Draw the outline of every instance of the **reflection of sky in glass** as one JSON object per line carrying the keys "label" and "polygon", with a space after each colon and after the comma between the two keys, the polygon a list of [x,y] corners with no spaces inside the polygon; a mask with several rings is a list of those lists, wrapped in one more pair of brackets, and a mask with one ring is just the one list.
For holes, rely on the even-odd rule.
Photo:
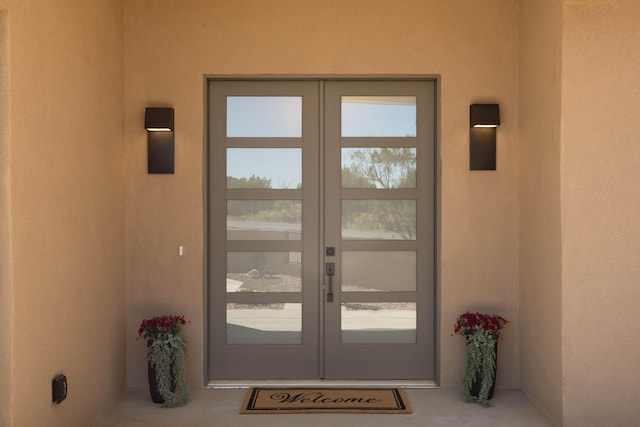
{"label": "reflection of sky in glass", "polygon": [[249,178],[253,175],[263,178],[271,179],[271,188],[278,189],[291,189],[300,188],[302,181],[301,149],[293,148],[240,148],[238,149],[227,149],[227,176],[238,178]]}
{"label": "reflection of sky in glass", "polygon": [[371,97],[361,96],[342,96],[342,125],[341,136],[346,137],[416,137],[416,97],[409,97],[375,96]]}
{"label": "reflection of sky in glass", "polygon": [[275,96],[277,97],[228,96],[227,101],[227,137],[302,137],[302,97]]}
{"label": "reflection of sky in glass", "polygon": [[[302,97],[296,96],[227,96],[227,136],[231,138],[298,138],[302,137]],[[344,96],[341,103],[342,137],[416,137],[416,96]],[[272,188],[297,188],[302,181],[301,174],[301,154],[299,149],[229,149],[227,153],[227,176],[238,178],[255,176],[272,180]],[[264,140],[265,146],[269,145],[268,140]]]}

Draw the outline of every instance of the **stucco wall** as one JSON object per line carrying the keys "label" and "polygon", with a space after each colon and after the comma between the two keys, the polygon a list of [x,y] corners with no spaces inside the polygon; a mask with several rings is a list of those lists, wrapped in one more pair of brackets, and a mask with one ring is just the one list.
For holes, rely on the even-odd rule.
{"label": "stucco wall", "polygon": [[[12,327],[0,329],[0,383],[13,385],[9,398],[0,400],[0,424],[13,415],[13,425],[82,426],[113,403],[124,386],[125,344],[128,387],[145,389],[144,345],[134,339],[141,318],[168,311],[184,314],[193,321],[185,328],[189,342],[189,379],[193,387],[202,387],[205,307],[203,301],[203,75],[208,74],[253,75],[440,74],[441,239],[440,294],[441,383],[445,386],[459,386],[463,355],[463,339],[450,335],[455,317],[464,310],[497,311],[512,320],[500,349],[499,385],[521,387],[554,422],[572,426],[633,425],[640,423],[633,399],[640,379],[632,321],[640,295],[636,280],[640,275],[637,183],[640,177],[637,121],[640,105],[637,83],[640,4],[634,0],[538,1],[501,0],[441,2],[382,0],[325,1],[193,0],[186,4],[167,0],[1,0],[0,15],[0,323]],[[498,130],[498,171],[468,172],[468,104],[475,102],[500,102],[503,124]],[[144,106],[169,105],[176,107],[176,174],[168,176],[146,174],[146,135],[142,125]],[[50,403],[50,379],[62,371],[70,380],[70,396],[60,407]],[[177,245],[184,245],[185,255],[178,258]]]}
{"label": "stucco wall", "polygon": [[609,425],[624,426],[640,425],[637,395],[640,385],[639,344],[635,326],[640,298],[640,220],[640,194],[638,190],[640,179],[640,129],[638,125],[640,114],[640,87],[638,83],[640,31],[638,24],[640,3],[635,0],[594,0],[590,1],[565,1],[563,12],[564,30],[562,68],[562,186],[564,409],[565,425],[585,427]]}
{"label": "stucco wall", "polygon": [[[183,313],[193,322],[185,328],[190,345],[188,353],[188,378],[193,387],[203,386],[204,305],[203,300],[203,78],[204,74],[231,75],[441,74],[441,280],[440,286],[441,384],[458,387],[461,380],[464,340],[451,334],[456,316],[467,310],[497,312],[512,320],[500,349],[499,386],[519,385],[518,353],[518,290],[517,79],[518,9],[516,0],[438,2],[383,0],[328,1],[192,0],[187,4],[164,0],[132,0],[126,2],[126,78],[125,121],[127,176],[128,385],[136,389],[145,388],[145,345],[135,341],[135,331],[142,318],[165,312]],[[469,172],[468,167],[469,104],[476,102],[500,102],[503,123],[498,132],[498,170],[494,172]],[[145,106],[174,106],[176,127],[176,175],[148,175],[146,171],[146,135],[142,125]],[[177,245],[185,246],[184,256],[178,257]]]}
{"label": "stucco wall", "polygon": [[555,0],[520,1],[519,92],[520,237],[520,345],[521,387],[525,394],[559,426],[562,421],[562,306],[560,210],[560,128],[562,13],[561,3]]}
{"label": "stucco wall", "polygon": [[[0,326],[0,378],[0,382],[5,388],[10,390],[11,384],[11,327],[12,319],[11,314],[10,269],[10,252],[9,185],[9,113],[8,38],[8,13],[4,6],[0,3]],[[8,398],[0,399],[0,425],[9,425],[11,401],[11,392]]]}
{"label": "stucco wall", "polygon": [[[11,216],[11,256],[13,329],[11,406],[14,426],[86,426],[100,413],[108,409],[124,391],[125,277],[123,131],[123,6],[121,0],[82,1],[78,0],[6,0],[9,16],[11,150],[10,154]],[[68,398],[58,406],[51,402],[51,379],[58,373],[66,374],[69,384]]]}

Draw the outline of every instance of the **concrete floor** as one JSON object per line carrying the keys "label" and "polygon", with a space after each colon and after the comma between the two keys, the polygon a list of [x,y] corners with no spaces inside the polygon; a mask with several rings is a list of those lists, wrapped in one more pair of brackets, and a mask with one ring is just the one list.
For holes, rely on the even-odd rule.
{"label": "concrete floor", "polygon": [[345,427],[360,426],[379,426],[392,427],[396,426],[447,427],[469,426],[480,427],[552,427],[551,422],[527,400],[519,390],[497,390],[492,401],[493,407],[485,408],[475,404],[467,404],[462,401],[457,390],[441,389],[407,389],[406,391],[413,413],[405,415],[333,414],[240,415],[239,410],[247,389],[213,389],[192,391],[190,404],[182,408],[166,409],[152,403],[147,393],[131,393],[110,412],[94,423],[91,427],[252,427],[256,426],[265,427],[302,426],[308,427],[325,426]]}

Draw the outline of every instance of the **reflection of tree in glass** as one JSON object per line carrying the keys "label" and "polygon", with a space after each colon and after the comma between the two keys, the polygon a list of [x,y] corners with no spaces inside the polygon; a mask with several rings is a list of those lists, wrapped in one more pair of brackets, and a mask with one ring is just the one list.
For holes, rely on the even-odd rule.
{"label": "reflection of tree in glass", "polygon": [[[299,223],[301,216],[301,203],[297,200],[229,200],[227,207],[227,216],[232,219],[243,221],[261,221],[285,223]],[[227,177],[227,188],[232,189],[271,189],[271,180],[266,178],[252,176],[248,178],[244,177],[240,178],[231,177]]]}
{"label": "reflection of tree in glass", "polygon": [[355,150],[350,152],[349,158],[342,170],[342,188],[380,188],[384,189],[395,188],[415,188],[416,178],[416,161],[414,148],[366,148]]}
{"label": "reflection of tree in glass", "polygon": [[344,201],[342,210],[343,220],[343,227],[348,229],[373,231],[385,233],[392,233],[400,237],[400,239],[409,240],[415,239],[416,233],[416,204],[415,200],[352,200]]}
{"label": "reflection of tree in glass", "polygon": [[379,212],[380,226],[381,230],[394,232],[400,235],[402,239],[407,240],[415,239],[416,233],[416,204],[414,200],[394,200],[389,203],[383,203],[387,201],[380,201],[372,200],[367,202],[372,204],[371,209]]}
{"label": "reflection of tree in glass", "polygon": [[[416,188],[416,161],[414,148],[364,148],[350,152],[348,161],[343,163],[342,176],[342,188],[377,188],[381,189],[404,188]],[[414,200],[363,200],[358,202],[353,201],[348,204],[349,208],[343,210],[343,223],[347,228],[395,233],[405,240],[414,239],[416,234],[416,204]]]}
{"label": "reflection of tree in glass", "polygon": [[237,178],[229,176],[227,178],[227,189],[261,189],[271,189],[271,180],[266,178],[257,177],[253,175],[248,178],[245,177]]}

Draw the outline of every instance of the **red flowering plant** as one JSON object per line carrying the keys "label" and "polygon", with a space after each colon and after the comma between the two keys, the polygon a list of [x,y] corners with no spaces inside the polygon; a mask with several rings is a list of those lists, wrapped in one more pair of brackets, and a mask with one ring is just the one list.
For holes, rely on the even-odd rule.
{"label": "red flowering plant", "polygon": [[[176,407],[185,405],[189,399],[189,394],[186,385],[185,370],[187,341],[179,334],[182,325],[186,324],[184,316],[170,315],[165,315],[143,320],[138,329],[138,339],[146,339],[148,344],[149,383],[152,400],[156,403],[161,403],[163,407]],[[180,393],[176,393],[176,388],[180,389]]]}
{"label": "red flowering plant", "polygon": [[497,368],[497,343],[500,339],[500,332],[509,322],[501,316],[494,314],[490,315],[486,314],[467,312],[459,316],[455,325],[454,332],[466,337],[466,359],[463,380],[462,394],[466,402],[476,402],[485,407],[490,406],[488,400],[492,397],[495,386],[495,380]]}
{"label": "red flowering plant", "polygon": [[467,312],[458,317],[455,327],[454,333],[467,336],[481,330],[485,331],[493,335],[496,340],[500,340],[500,330],[504,328],[509,321],[498,315],[494,314],[492,315]]}
{"label": "red flowering plant", "polygon": [[138,329],[138,338],[141,339],[152,340],[164,338],[167,334],[176,335],[181,331],[181,325],[185,325],[186,323],[184,316],[170,315],[165,315],[163,316],[158,316],[148,319],[143,320]]}

